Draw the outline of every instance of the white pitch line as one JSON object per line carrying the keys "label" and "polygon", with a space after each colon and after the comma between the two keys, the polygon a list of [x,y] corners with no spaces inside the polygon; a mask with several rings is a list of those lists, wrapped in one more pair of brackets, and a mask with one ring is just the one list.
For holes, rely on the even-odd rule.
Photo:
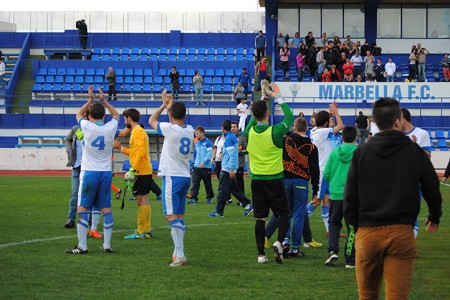
{"label": "white pitch line", "polygon": [[[74,238],[78,237],[76,236],[78,235],[71,235],[67,236],[63,236],[47,238],[40,239],[26,240],[27,241],[13,242],[4,244],[0,244],[0,248],[3,248],[23,245],[28,244],[44,242]],[[254,224],[252,223],[254,222],[236,222],[232,223],[210,224],[196,224],[188,225],[187,228],[196,227],[218,226],[227,225],[227,226],[232,225]],[[114,230],[113,233],[116,233],[132,231],[134,229],[128,229],[124,230]],[[167,226],[163,226],[155,227],[153,228],[161,229],[170,228],[170,226],[165,225]]]}

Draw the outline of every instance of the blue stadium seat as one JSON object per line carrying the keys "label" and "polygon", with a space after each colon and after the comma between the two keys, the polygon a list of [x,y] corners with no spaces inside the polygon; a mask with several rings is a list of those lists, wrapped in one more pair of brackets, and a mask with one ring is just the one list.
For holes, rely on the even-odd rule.
{"label": "blue stadium seat", "polygon": [[187,54],[187,49],[184,47],[180,47],[182,48],[179,48],[178,52],[178,56],[182,55],[183,57],[183,55],[186,56]]}
{"label": "blue stadium seat", "polygon": [[233,77],[234,75],[234,70],[232,69],[226,69],[225,72],[225,76],[228,77]]}
{"label": "blue stadium seat", "polygon": [[225,55],[216,55],[216,61],[225,61]]}
{"label": "blue stadium seat", "polygon": [[168,53],[168,48],[166,47],[162,47],[159,49],[159,53],[160,57],[162,55],[167,55]]}
{"label": "blue stadium seat", "polygon": [[436,130],[435,133],[435,138],[439,140],[440,139],[445,139],[444,131],[442,130]]}
{"label": "blue stadium seat", "polygon": [[233,54],[227,54],[225,58],[226,61],[234,61],[235,59],[235,55]]}
{"label": "blue stadium seat", "polygon": [[206,57],[206,61],[215,61],[215,56],[213,55],[208,54]]}
{"label": "blue stadium seat", "polygon": [[74,82],[74,76],[66,76],[65,79],[65,83],[73,84]]}
{"label": "blue stadium seat", "polygon": [[75,83],[78,84],[83,84],[84,82],[84,77],[82,76],[76,76],[75,79]]}
{"label": "blue stadium seat", "polygon": [[66,93],[70,93],[72,91],[72,87],[71,84],[67,83],[63,84],[63,86],[61,92]]}
{"label": "blue stadium seat", "polygon": [[94,77],[92,76],[86,76],[84,80],[84,83],[87,84],[93,84],[94,82]]}
{"label": "blue stadium seat", "polygon": [[72,88],[72,92],[75,93],[80,93],[82,89],[82,88],[81,84],[77,83],[75,83]]}
{"label": "blue stadium seat", "polygon": [[[148,55],[142,55],[142,53],[139,57],[139,61],[148,61],[149,58]],[[130,56],[130,60],[133,60],[131,58]]]}
{"label": "blue stadium seat", "polygon": [[150,53],[150,51],[148,47],[145,47],[140,50],[140,55],[147,55],[147,57]]}
{"label": "blue stadium seat", "polygon": [[65,81],[64,76],[56,76],[55,79],[55,83],[60,84],[64,83]]}
{"label": "blue stadium seat", "polygon": [[206,85],[206,83],[203,87],[203,92],[206,93],[212,93],[212,89],[211,85]]}
{"label": "blue stadium seat", "polygon": [[184,69],[178,69],[178,71],[181,77],[184,77],[186,73],[186,70]]}
{"label": "blue stadium seat", "polygon": [[133,83],[136,84],[143,84],[143,77],[141,76],[135,76],[133,79]]}
{"label": "blue stadium seat", "polygon": [[133,77],[131,76],[126,76],[124,79],[124,84],[133,84]]}
{"label": "blue stadium seat", "polygon": [[236,51],[236,53],[234,54],[239,55],[244,55],[245,53],[244,52],[244,48],[237,48]]}
{"label": "blue stadium seat", "polygon": [[150,55],[158,55],[159,53],[158,48],[154,47],[151,47],[150,50]]}
{"label": "blue stadium seat", "polygon": [[191,77],[195,76],[195,70],[193,69],[187,69],[186,72],[186,76],[190,76]]}
{"label": "blue stadium seat", "polygon": [[86,72],[85,75],[88,76],[94,76],[95,74],[95,70],[92,68],[88,68],[87,70],[86,68]]}
{"label": "blue stadium seat", "polygon": [[140,52],[140,49],[136,47],[133,47],[131,50],[130,55],[135,55],[139,56]]}
{"label": "blue stadium seat", "polygon": [[139,68],[135,69],[134,70],[133,72],[135,73],[132,75],[137,76],[143,76],[143,70]]}
{"label": "blue stadium seat", "polygon": [[158,61],[158,59],[156,55],[149,55],[149,60],[152,61]]}
{"label": "blue stadium seat", "polygon": [[166,84],[170,84],[171,82],[171,81],[170,77],[166,76],[167,77],[164,77],[163,83]]}
{"label": "blue stadium seat", "polygon": [[48,74],[45,78],[45,83],[54,83],[55,81],[54,76],[50,76]]}
{"label": "blue stadium seat", "polygon": [[178,55],[178,61],[186,61],[187,59],[185,55]]}
{"label": "blue stadium seat", "polygon": [[99,55],[94,54],[91,56],[91,60],[94,61],[100,61],[101,59]]}
{"label": "blue stadium seat", "polygon": [[196,60],[196,56],[192,54],[189,54],[187,57],[187,61],[195,61]]}
{"label": "blue stadium seat", "polygon": [[197,61],[205,62],[204,61],[206,60],[204,55],[197,55]]}
{"label": "blue stadium seat", "polygon": [[55,93],[61,93],[62,89],[61,84],[54,84],[52,87],[52,92]]}
{"label": "blue stadium seat", "polygon": [[223,93],[233,93],[232,86],[229,84],[225,84],[223,87]]}
{"label": "blue stadium seat", "polygon": [[152,85],[148,84],[147,85],[143,85],[142,90],[141,92],[144,93],[149,94],[147,93],[151,93]]}
{"label": "blue stadium seat", "polygon": [[186,85],[192,85],[193,81],[193,78],[191,77],[185,77],[183,81],[183,84]]}
{"label": "blue stadium seat", "polygon": [[105,70],[101,68],[100,69],[96,69],[95,71],[95,75],[98,76],[104,76],[105,74]]}
{"label": "blue stadium seat", "polygon": [[197,51],[197,56],[200,55],[204,55],[202,56],[206,55],[206,49],[202,47],[203,48],[198,48]]}
{"label": "blue stadium seat", "polygon": [[124,93],[131,93],[131,84],[124,84],[121,89],[121,92]]}
{"label": "blue stadium seat", "polygon": [[171,61],[177,61],[177,59],[175,55],[168,55],[168,59],[166,60]]}
{"label": "blue stadium seat", "polygon": [[125,47],[121,49],[121,55],[125,55],[129,56],[131,51],[132,50],[128,47]]}
{"label": "blue stadium seat", "polygon": [[218,85],[214,84],[213,87],[214,94],[215,93],[222,93],[222,85]]}
{"label": "blue stadium seat", "polygon": [[131,91],[133,92],[131,93],[141,93],[142,88],[141,84],[134,84],[134,86],[133,86]]}
{"label": "blue stadium seat", "polygon": [[161,61],[167,61],[167,56],[165,55],[159,55],[159,56],[158,60]]}
{"label": "blue stadium seat", "polygon": [[177,52],[177,48],[175,47],[170,47],[169,50],[169,55],[175,55],[175,57],[178,53]]}
{"label": "blue stadium seat", "polygon": [[52,90],[52,84],[48,83],[47,83],[45,84],[44,84],[42,88],[42,92],[46,93],[50,93]]}
{"label": "blue stadium seat", "polygon": [[113,61],[119,61],[119,55],[111,55],[110,60]]}
{"label": "blue stadium seat", "polygon": [[224,77],[224,82],[223,80],[224,85],[232,85],[232,78],[230,77]]}
{"label": "blue stadium seat", "polygon": [[204,69],[199,68],[200,69],[197,69],[198,73],[199,71],[201,76],[205,76],[205,72]]}
{"label": "blue stadium seat", "polygon": [[219,69],[221,68],[215,70],[215,76],[217,76],[224,77],[225,75],[224,69]]}
{"label": "blue stadium seat", "polygon": [[151,92],[154,93],[161,93],[162,91],[162,86],[159,84],[154,84],[152,87]]}
{"label": "blue stadium seat", "polygon": [[158,76],[155,76],[153,80],[154,84],[160,84],[160,86],[163,82],[163,81],[162,77]]}
{"label": "blue stadium seat", "polygon": [[254,55],[252,54],[247,54],[245,58],[247,61],[253,61],[254,59]]}
{"label": "blue stadium seat", "polygon": [[223,83],[222,77],[214,77],[214,81],[213,79],[214,85],[218,85],[218,84],[222,85]]}
{"label": "blue stadium seat", "polygon": [[66,75],[73,76],[77,75],[76,74],[76,73],[74,68],[68,68],[66,71]]}
{"label": "blue stadium seat", "polygon": [[102,53],[102,49],[98,47],[95,47],[93,50],[93,54],[96,55],[101,55]]}
{"label": "blue stadium seat", "polygon": [[144,69],[144,76],[152,76],[153,74],[153,73],[152,69]]}
{"label": "blue stadium seat", "polygon": [[60,76],[65,76],[66,74],[66,69],[64,68],[58,68],[57,71],[57,75]]}
{"label": "blue stadium seat", "polygon": [[133,76],[134,74],[134,73],[133,69],[129,68],[126,68],[128,69],[125,69],[124,74],[124,76]]}
{"label": "blue stadium seat", "polygon": [[192,47],[188,49],[188,55],[194,55],[194,57],[197,53],[197,52],[196,48],[192,48]]}
{"label": "blue stadium seat", "polygon": [[32,92],[37,93],[41,92],[42,90],[42,84],[38,83],[35,83],[32,88]]}
{"label": "blue stadium seat", "polygon": [[217,48],[217,55],[225,55],[225,48],[221,47],[219,48]]}
{"label": "blue stadium seat", "polygon": [[38,72],[38,75],[42,75],[43,76],[47,75],[47,69],[45,68],[40,68]]}
{"label": "blue stadium seat", "polygon": [[235,48],[230,47],[226,49],[226,55],[233,55],[234,57],[235,53]]}
{"label": "blue stadium seat", "polygon": [[144,84],[152,84],[153,82],[153,77],[151,76],[147,76],[145,77],[144,78]]}
{"label": "blue stadium seat", "polygon": [[108,55],[108,57],[111,53],[111,49],[110,47],[107,47],[103,48],[102,52],[102,56],[104,55]]}
{"label": "blue stadium seat", "polygon": [[248,48],[246,51],[246,55],[254,55],[255,53],[255,49],[251,47],[252,48]]}
{"label": "blue stadium seat", "polygon": [[116,76],[116,83],[117,85],[121,85],[122,84],[124,80],[122,76]]}
{"label": "blue stadium seat", "polygon": [[164,84],[163,87],[164,90],[165,88],[168,92],[172,92],[172,86],[169,84]]}
{"label": "blue stadium seat", "polygon": [[121,49],[118,47],[114,47],[112,50],[111,55],[120,55],[121,53]]}
{"label": "blue stadium seat", "polygon": [[183,85],[182,90],[181,88],[181,92],[186,93],[191,93],[192,91],[192,86],[190,85]]}
{"label": "blue stadium seat", "polygon": [[212,82],[212,77],[204,77],[204,85],[212,85],[213,81]]}
{"label": "blue stadium seat", "polygon": [[210,47],[208,48],[207,49],[207,55],[213,55],[213,57],[216,53],[215,54],[215,49],[214,47]]}
{"label": "blue stadium seat", "polygon": [[57,74],[57,69],[55,68],[49,68],[47,72],[47,75],[56,76]]}
{"label": "blue stadium seat", "polygon": [[161,77],[167,76],[167,70],[165,69],[159,69],[158,72],[158,76],[163,76]]}
{"label": "blue stadium seat", "polygon": [[121,54],[119,58],[121,62],[122,61],[128,61],[129,59],[129,55],[127,55]]}
{"label": "blue stadium seat", "polygon": [[244,61],[244,55],[240,54],[238,54],[235,56],[235,60],[238,61]]}
{"label": "blue stadium seat", "polygon": [[45,76],[37,76],[35,82],[35,83],[39,83],[41,84],[45,82]]}
{"label": "blue stadium seat", "polygon": [[116,74],[116,76],[123,76],[124,74],[124,70],[120,68],[119,68],[115,70]]}
{"label": "blue stadium seat", "polygon": [[214,69],[206,69],[206,71],[205,76],[214,77]]}
{"label": "blue stadium seat", "polygon": [[444,139],[439,139],[437,142],[437,147],[442,151],[448,151],[448,148],[446,144],[446,140]]}

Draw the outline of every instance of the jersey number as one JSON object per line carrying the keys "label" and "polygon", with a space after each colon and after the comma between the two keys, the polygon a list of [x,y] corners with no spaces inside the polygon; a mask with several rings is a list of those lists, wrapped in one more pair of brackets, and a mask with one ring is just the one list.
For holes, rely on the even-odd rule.
{"label": "jersey number", "polygon": [[104,150],[105,146],[104,140],[104,136],[98,136],[93,142],[92,140],[91,146],[93,147],[97,147],[99,151],[100,150]]}
{"label": "jersey number", "polygon": [[185,138],[180,139],[180,145],[179,150],[181,154],[185,155],[189,154],[190,150],[190,146],[191,140],[189,138],[183,137]]}

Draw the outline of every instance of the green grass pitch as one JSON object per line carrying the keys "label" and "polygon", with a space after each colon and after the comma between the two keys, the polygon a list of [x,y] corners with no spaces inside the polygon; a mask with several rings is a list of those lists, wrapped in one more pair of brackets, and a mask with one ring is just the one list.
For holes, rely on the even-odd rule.
{"label": "green grass pitch", "polygon": [[[123,240],[124,236],[135,230],[137,210],[135,202],[127,200],[124,210],[120,210],[120,201],[113,199],[113,211],[115,224],[112,242],[114,254],[104,254],[101,249],[102,240],[88,239],[89,254],[80,256],[64,254],[64,250],[77,244],[76,229],[66,229],[62,226],[66,221],[71,181],[71,177],[2,177],[0,188],[0,299],[200,299],[357,299],[357,287],[354,270],[347,270],[342,255],[334,268],[326,267],[324,263],[327,257],[327,242],[320,210],[315,212],[311,220],[314,239],[325,244],[322,248],[315,249],[307,248],[301,249],[307,254],[305,258],[288,259],[281,265],[274,263],[272,249],[266,252],[270,260],[268,264],[261,265],[256,262],[257,254],[254,238],[254,218],[242,216],[243,209],[233,204],[226,207],[224,218],[209,218],[208,214],[214,210],[216,204],[206,205],[203,186],[197,206],[187,205],[185,249],[189,264],[178,268],[169,268],[173,246],[169,228],[162,214],[161,204],[151,193],[153,240]],[[414,276],[410,299],[449,299],[450,289],[448,282],[450,278],[450,219],[446,213],[450,208],[450,187],[441,185],[444,212],[439,231],[435,234],[426,233],[423,225],[427,211],[426,204],[422,203],[419,237],[417,241],[420,257],[416,260]],[[123,188],[126,184],[120,179],[115,177],[114,182]],[[246,179],[246,194],[250,197],[250,180]],[[217,192],[217,179],[213,179],[214,189]],[[103,218],[98,227],[102,228]]]}

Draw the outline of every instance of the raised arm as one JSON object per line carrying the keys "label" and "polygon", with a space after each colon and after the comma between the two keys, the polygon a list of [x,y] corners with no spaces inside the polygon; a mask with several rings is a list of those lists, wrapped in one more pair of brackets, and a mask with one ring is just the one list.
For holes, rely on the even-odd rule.
{"label": "raised arm", "polygon": [[100,101],[108,110],[112,117],[118,121],[120,120],[120,116],[116,109],[105,99],[104,94],[100,87],[98,89],[98,93],[99,93],[98,97]]}
{"label": "raised arm", "polygon": [[85,116],[89,106],[93,103],[94,99],[93,88],[92,84],[88,89],[89,97],[88,101],[82,106],[76,115],[77,122],[78,122]]}
{"label": "raised arm", "polygon": [[333,127],[333,133],[336,134],[340,132],[344,127],[345,125],[340,115],[337,107],[337,104],[334,100],[329,106],[329,112],[336,117],[336,126]]}
{"label": "raised arm", "polygon": [[[167,95],[167,89],[164,89],[164,90],[161,95],[162,97],[162,103],[160,107],[156,109],[149,119],[148,123],[153,129],[157,130],[159,121],[158,122],[159,117],[163,111],[163,110],[167,108],[169,110],[173,102],[173,100],[172,95]],[[169,115],[169,120],[170,118],[170,113]]]}

